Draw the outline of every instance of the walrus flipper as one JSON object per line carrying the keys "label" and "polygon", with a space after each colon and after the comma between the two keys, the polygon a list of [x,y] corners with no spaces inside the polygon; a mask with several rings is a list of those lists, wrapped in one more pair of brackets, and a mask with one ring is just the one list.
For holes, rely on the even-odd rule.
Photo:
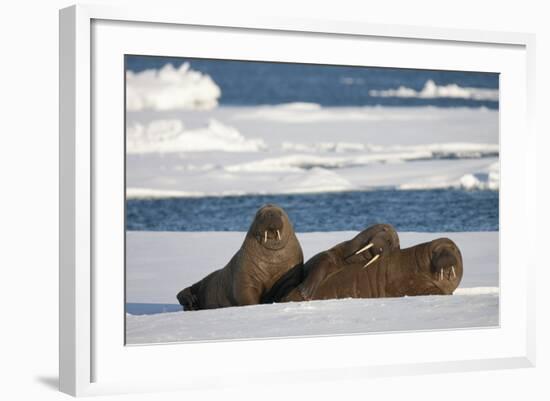
{"label": "walrus flipper", "polygon": [[192,287],[188,287],[180,291],[177,295],[177,299],[182,307],[184,311],[195,310],[199,309],[198,299],[194,292]]}
{"label": "walrus flipper", "polygon": [[302,262],[292,268],[288,271],[272,286],[270,290],[263,294],[260,301],[261,304],[267,304],[271,303],[278,302],[282,299],[302,282],[304,278],[304,266]]}

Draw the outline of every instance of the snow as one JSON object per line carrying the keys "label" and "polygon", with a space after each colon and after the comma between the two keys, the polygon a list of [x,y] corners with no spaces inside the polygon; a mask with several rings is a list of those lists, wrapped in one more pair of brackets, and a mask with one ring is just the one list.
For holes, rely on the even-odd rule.
{"label": "snow", "polygon": [[[498,146],[490,144],[430,144],[421,146],[396,146],[389,148],[370,146],[371,153],[363,155],[333,156],[320,155],[298,154],[273,158],[267,158],[257,161],[227,166],[223,167],[228,171],[258,171],[262,172],[269,171],[294,171],[316,167],[331,169],[349,167],[359,167],[376,163],[397,163],[409,161],[417,161],[435,159],[452,159],[461,158],[466,159],[479,158],[498,155]],[[356,144],[355,146],[334,144],[335,149],[353,148],[357,150],[361,144]],[[316,144],[317,149],[326,149],[331,147],[321,144]],[[286,142],[286,149],[292,148]]]}
{"label": "snow", "polygon": [[498,112],[493,110],[460,108],[442,109],[431,107],[322,107],[316,104],[295,103],[283,105],[246,107],[220,107],[210,110],[147,111],[129,112],[127,116],[127,197],[223,196],[233,194],[270,194],[319,192],[348,190],[450,188],[499,190]]}
{"label": "snow", "polygon": [[[412,145],[402,145],[384,146],[360,143],[346,142],[320,142],[311,144],[307,144],[288,142],[283,142],[281,146],[284,151],[294,151],[312,153],[325,153],[329,152],[338,153],[343,153],[357,151],[369,151],[373,153],[380,154],[379,161],[391,161],[391,159],[414,160],[425,158],[476,158],[485,157],[491,155],[498,155],[499,149],[498,144],[468,143],[454,143],[434,144]],[[407,155],[405,158],[401,154]]]}
{"label": "snow", "polygon": [[147,153],[152,152],[165,153],[217,151],[236,152],[253,152],[265,149],[266,145],[262,139],[246,139],[234,128],[213,119],[205,127],[189,130],[185,129],[182,120],[155,120],[145,125],[135,122],[127,127],[127,153]]}
{"label": "snow", "polygon": [[427,80],[421,91],[417,91],[411,88],[400,86],[396,89],[380,90],[370,90],[368,95],[375,97],[390,97],[431,99],[436,98],[459,98],[482,101],[484,100],[495,101],[499,100],[499,89],[472,88],[468,87],[461,87],[455,84],[443,85],[439,86],[432,80]]}
{"label": "snow", "polygon": [[[126,315],[127,343],[131,344],[287,336],[320,335],[406,330],[419,330],[495,326],[499,316],[498,232],[475,232],[471,233],[400,233],[402,248],[444,236],[454,240],[460,246],[464,259],[464,278],[453,296],[431,296],[376,299],[349,299],[235,307],[203,311],[160,313],[153,315]],[[176,292],[201,279],[211,271],[224,266],[241,244],[245,233],[231,232],[127,232],[126,302],[140,304],[176,304]],[[330,233],[297,233],[306,258],[337,243],[352,237],[355,232],[334,232]]]}
{"label": "snow", "polygon": [[259,305],[193,312],[177,312],[153,315],[127,316],[127,343],[134,344],[177,342],[198,340],[203,341],[211,340],[310,336],[419,330],[442,329],[493,326],[498,325],[498,309],[499,299],[497,294],[488,294],[475,297],[466,295],[410,297],[406,299],[389,298],[368,300],[360,299],[348,299],[265,305]]}
{"label": "snow", "polygon": [[176,69],[171,64],[167,64],[159,70],[151,69],[136,73],[128,70],[126,74],[126,106],[128,111],[136,111],[148,109],[157,110],[192,109],[209,109],[217,106],[217,100],[221,95],[220,89],[210,76],[191,69],[189,63],[185,63]]}
{"label": "snow", "polygon": [[[127,198],[143,198],[189,196],[220,196],[254,194],[274,194],[307,193],[353,190],[373,190],[382,188],[411,189],[464,188],[464,183],[460,181],[470,171],[478,177],[480,189],[498,189],[498,179],[490,187],[491,166],[498,165],[498,158],[450,160],[423,160],[412,163],[399,162],[354,164],[352,159],[342,160],[305,155],[280,157],[232,164],[238,159],[220,155],[215,161],[207,162],[207,154],[202,168],[198,168],[195,156],[167,155],[145,155],[139,158],[128,157]],[[344,161],[350,164],[337,168],[330,167]],[[237,152],[241,161],[250,158]]]}
{"label": "snow", "polygon": [[394,121],[423,120],[428,121],[438,117],[428,114],[416,114],[414,108],[400,108],[390,115],[380,111],[384,109],[380,107],[322,107],[321,105],[313,103],[289,103],[280,105],[260,106],[256,107],[251,110],[244,110],[234,116],[234,120],[256,120],[272,122],[299,124],[307,124],[329,122],[375,122],[390,119]]}
{"label": "snow", "polygon": [[343,142],[323,142],[311,144],[305,144],[289,142],[283,142],[281,146],[282,150],[287,151],[310,152],[316,153],[317,152],[331,152],[342,153],[350,151],[363,151],[367,149],[367,145],[361,143]]}

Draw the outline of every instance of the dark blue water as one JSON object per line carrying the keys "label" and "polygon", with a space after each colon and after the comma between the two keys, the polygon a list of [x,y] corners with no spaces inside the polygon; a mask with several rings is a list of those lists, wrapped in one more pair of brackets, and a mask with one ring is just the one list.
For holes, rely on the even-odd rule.
{"label": "dark blue water", "polygon": [[499,229],[499,191],[469,191],[440,189],[412,191],[385,190],[311,194],[275,195],[259,195],[218,197],[127,200],[127,230],[150,231],[247,231],[257,209],[267,203],[277,204],[286,210],[297,232],[361,230],[375,223],[390,223],[399,231],[438,232],[481,231],[495,231]]}
{"label": "dark blue water", "polygon": [[134,315],[147,315],[152,314],[174,312],[178,312],[182,311],[182,306],[178,304],[169,304],[147,303],[126,303],[126,313]]}
{"label": "dark blue water", "polygon": [[499,75],[495,73],[423,70],[342,66],[314,65],[310,64],[258,62],[141,56],[126,56],[126,69],[136,72],[154,68],[158,69],[169,63],[178,68],[183,62],[189,62],[192,69],[208,74],[223,91],[219,101],[221,105],[262,105],[295,102],[311,102],[326,106],[362,106],[366,105],[401,106],[474,107],[484,106],[493,109],[498,109],[498,101],[478,101],[466,99],[439,98],[433,99],[403,98],[385,98],[369,96],[369,90],[397,89],[400,85],[420,91],[428,80],[432,80],[438,85],[456,84],[462,87],[469,87],[499,89]]}

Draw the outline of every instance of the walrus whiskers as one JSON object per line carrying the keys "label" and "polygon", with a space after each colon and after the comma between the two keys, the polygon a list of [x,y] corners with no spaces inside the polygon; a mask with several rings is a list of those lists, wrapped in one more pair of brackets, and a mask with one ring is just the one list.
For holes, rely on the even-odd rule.
{"label": "walrus whiskers", "polygon": [[365,251],[366,250],[367,250],[373,246],[375,245],[373,243],[369,243],[369,244],[355,252],[355,256],[356,255]]}
{"label": "walrus whiskers", "polygon": [[277,232],[278,239],[280,242],[281,238],[280,232],[278,229]]}
{"label": "walrus whiskers", "polygon": [[376,261],[380,256],[379,254],[378,254],[374,256],[368,263],[363,266],[363,268],[369,267],[368,266]]}

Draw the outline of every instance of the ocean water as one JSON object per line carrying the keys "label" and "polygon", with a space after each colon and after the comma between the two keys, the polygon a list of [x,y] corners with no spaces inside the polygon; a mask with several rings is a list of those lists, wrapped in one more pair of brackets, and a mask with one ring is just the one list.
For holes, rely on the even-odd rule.
{"label": "ocean water", "polygon": [[148,315],[160,313],[178,312],[182,311],[182,306],[178,304],[171,304],[149,303],[125,303],[125,312],[132,315]]}
{"label": "ocean water", "polygon": [[[276,203],[287,210],[298,232],[356,230],[381,222],[393,224],[399,231],[479,231],[498,230],[498,191],[469,191],[453,189],[406,191],[380,189],[366,192],[331,192],[316,194],[279,195],[263,196],[255,195],[220,197],[149,199],[128,199],[126,203],[126,226],[128,230],[175,231],[246,231],[257,209],[266,203]],[[498,109],[499,76],[495,73],[404,69],[223,60],[137,56],[125,56],[126,69],[135,73],[153,69],[159,70],[169,64],[177,68],[188,62],[190,70],[206,74],[220,89],[219,106],[257,106],[299,102],[316,103],[323,107],[352,106],[406,107],[433,106],[440,108],[464,107]],[[185,79],[194,80],[189,73]],[[455,142],[462,142],[458,135]]]}
{"label": "ocean water", "polygon": [[322,232],[354,230],[359,231],[373,224],[380,223],[390,223],[399,231],[433,232],[494,231],[499,230],[499,191],[468,191],[449,189],[437,190],[386,190],[306,194],[278,195],[259,195],[189,198],[147,199],[128,199],[126,205],[126,226],[128,230],[149,231],[247,231],[256,212],[263,205],[269,203],[277,204],[286,210],[297,232]]}
{"label": "ocean water", "polygon": [[159,69],[169,63],[176,67],[189,62],[191,69],[209,75],[221,90],[220,105],[244,106],[259,105],[269,105],[293,102],[307,102],[316,103],[322,106],[425,106],[430,105],[440,107],[485,107],[491,109],[498,109],[498,99],[486,100],[477,100],[459,97],[446,97],[424,98],[418,97],[374,96],[372,91],[397,90],[400,86],[420,92],[428,81],[432,81],[438,86],[456,85],[450,89],[463,88],[490,89],[499,91],[499,76],[495,73],[404,69],[369,67],[257,62],[253,61],[219,60],[141,56],[126,56],[125,62],[127,71],[139,72],[149,69]]}

